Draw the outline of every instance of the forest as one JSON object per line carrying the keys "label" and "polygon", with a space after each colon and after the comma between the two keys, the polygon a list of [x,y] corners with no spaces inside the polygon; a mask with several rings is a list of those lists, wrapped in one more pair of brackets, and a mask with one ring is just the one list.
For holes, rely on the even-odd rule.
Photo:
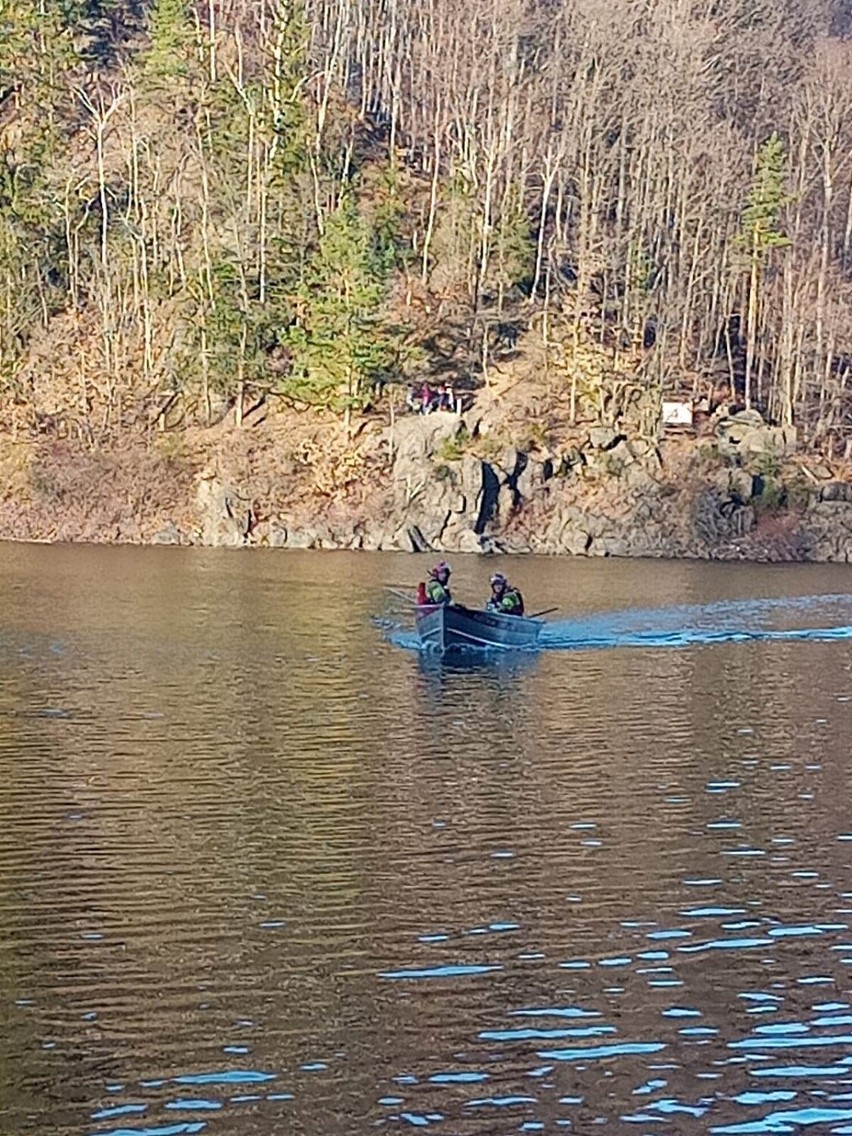
{"label": "forest", "polygon": [[852,437],[852,0],[0,0],[0,412],[4,430],[73,437],[95,444],[234,417],[238,427],[251,406],[322,408],[347,420],[383,398],[390,385],[423,377],[454,359],[455,379],[475,387],[486,375],[494,344],[535,333],[573,418],[611,407],[606,389],[590,389],[577,360],[590,343],[605,351],[612,364],[590,383],[603,388],[625,378],[658,397],[698,397],[725,382],[744,405],[793,425],[807,446],[842,450]]}

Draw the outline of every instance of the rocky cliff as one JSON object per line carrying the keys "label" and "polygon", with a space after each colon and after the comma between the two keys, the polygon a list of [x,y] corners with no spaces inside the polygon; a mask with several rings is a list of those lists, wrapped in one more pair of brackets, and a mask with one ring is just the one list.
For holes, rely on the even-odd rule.
{"label": "rocky cliff", "polygon": [[766,425],[756,412],[717,416],[708,437],[655,440],[632,437],[613,427],[592,426],[572,445],[557,451],[524,449],[502,444],[489,433],[487,418],[473,412],[459,417],[445,413],[404,417],[376,442],[391,457],[382,473],[374,477],[365,498],[348,508],[311,498],[312,510],[297,501],[276,510],[271,501],[258,501],[250,485],[222,482],[210,474],[199,482],[197,527],[189,539],[207,544],[415,551],[537,553],[570,555],[848,561],[852,556],[852,485],[836,478],[829,468],[795,459],[795,432]]}
{"label": "rocky cliff", "polygon": [[247,547],[533,553],[568,555],[848,561],[852,558],[852,483],[843,472],[797,454],[795,432],[767,425],[757,413],[718,414],[702,436],[651,437],[632,427],[595,425],[543,440],[530,428],[527,444],[506,441],[512,432],[495,425],[494,410],[485,401],[465,414],[406,415],[393,421],[366,418],[356,439],[346,439],[338,423],[289,419],[182,441],[180,449],[168,440],[115,454],[33,441],[0,450],[0,538]]}

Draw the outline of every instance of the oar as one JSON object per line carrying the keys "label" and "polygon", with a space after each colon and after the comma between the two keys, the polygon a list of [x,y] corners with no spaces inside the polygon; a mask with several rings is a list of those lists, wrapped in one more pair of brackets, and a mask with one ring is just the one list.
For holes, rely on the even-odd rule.
{"label": "oar", "polygon": [[559,610],[556,606],[534,613],[526,618],[532,619],[541,617]]}
{"label": "oar", "polygon": [[395,597],[408,603],[414,606],[418,606],[416,599],[409,594],[394,587],[386,587],[386,590]]}

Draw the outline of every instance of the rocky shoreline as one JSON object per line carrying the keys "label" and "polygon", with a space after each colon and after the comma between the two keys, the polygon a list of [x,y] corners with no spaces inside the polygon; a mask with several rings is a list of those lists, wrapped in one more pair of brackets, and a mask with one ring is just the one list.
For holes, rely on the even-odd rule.
{"label": "rocky shoreline", "polygon": [[470,452],[448,457],[458,436],[474,436],[480,424],[443,415],[408,419],[399,433],[389,484],[376,498],[377,508],[348,527],[331,518],[288,526],[286,515],[252,526],[247,512],[240,513],[238,491],[214,482],[202,489],[206,519],[202,543],[257,544],[279,547],[634,557],[850,562],[852,558],[852,485],[835,479],[827,470],[792,494],[779,475],[748,472],[750,464],[766,467],[795,449],[792,433],[764,425],[757,414],[720,422],[711,447],[632,440],[612,427],[591,427],[583,445],[562,454],[542,456],[509,447],[490,459]]}
{"label": "rocky shoreline", "polygon": [[[88,456],[75,481],[68,452],[50,465],[44,452],[32,451],[26,478],[16,486],[6,475],[6,494],[0,502],[0,539],[196,546],[343,549],[637,557],[850,562],[852,558],[852,485],[830,467],[797,456],[795,432],[768,425],[754,412],[718,416],[705,437],[651,439],[629,435],[616,427],[590,426],[566,446],[525,448],[500,443],[485,413],[410,415],[365,432],[347,473],[344,460],[326,455],[335,486],[323,485],[318,471],[330,434],[296,458],[283,456],[281,437],[235,432],[223,439],[218,452],[194,463],[141,455]],[[241,461],[233,457],[242,442]]]}

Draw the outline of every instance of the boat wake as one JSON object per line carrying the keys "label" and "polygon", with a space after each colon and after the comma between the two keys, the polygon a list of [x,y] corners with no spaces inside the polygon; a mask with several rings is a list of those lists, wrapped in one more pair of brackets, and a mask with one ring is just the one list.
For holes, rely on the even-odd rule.
{"label": "boat wake", "polygon": [[408,650],[417,651],[421,649],[421,645],[419,637],[415,631],[410,631],[400,628],[388,629],[385,632],[385,638],[395,646]]}
{"label": "boat wake", "polygon": [[[829,594],[765,599],[733,600],[658,608],[629,609],[596,613],[578,618],[547,622],[533,653],[542,650],[560,651],[638,648],[679,648],[700,645],[761,641],[821,641],[852,640],[852,595]],[[385,618],[372,620],[383,632],[386,640],[403,650],[418,651],[422,648],[418,634],[394,619]],[[496,649],[487,653],[506,653]]]}
{"label": "boat wake", "polygon": [[548,650],[584,650],[622,648],[673,648],[734,642],[767,641],[824,641],[852,639],[852,595],[819,595],[752,600],[737,600],[654,609],[631,609],[615,612],[603,612],[581,618],[548,623],[542,634],[538,647]]}

